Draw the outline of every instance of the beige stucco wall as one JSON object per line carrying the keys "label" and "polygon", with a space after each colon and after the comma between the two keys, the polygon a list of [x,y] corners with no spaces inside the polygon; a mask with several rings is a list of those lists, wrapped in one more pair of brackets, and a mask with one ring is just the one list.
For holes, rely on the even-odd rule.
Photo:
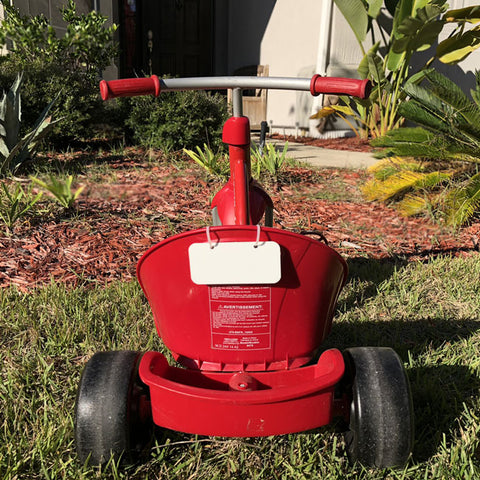
{"label": "beige stucco wall", "polygon": [[[258,2],[258,0],[229,0],[229,16],[228,73],[232,73],[239,67],[252,64],[269,65],[270,76],[294,76],[309,77],[316,73],[319,49],[319,37],[321,25],[322,3],[332,0],[303,0],[299,2],[295,0],[278,0],[270,2]],[[296,124],[302,128],[308,128],[310,124],[308,118],[313,110],[313,98],[307,93],[271,91],[268,93],[267,116],[266,120],[273,125],[274,131],[285,131],[291,133],[286,127],[294,129]],[[354,39],[347,26],[344,32],[345,49],[351,52]]]}
{"label": "beige stucco wall", "polygon": [[[321,4],[318,0],[303,0],[299,2],[295,0],[278,0],[272,14],[261,43],[260,60],[261,64],[269,64],[271,76],[294,76],[309,77],[314,73],[317,59]],[[297,110],[302,101],[311,101],[310,95],[305,93],[274,91],[268,93],[267,116],[267,121],[279,127],[287,125],[294,126],[297,122],[304,123]]]}
{"label": "beige stucco wall", "polygon": [[[310,76],[315,69],[318,44],[319,20],[321,4],[318,0],[278,0],[274,1],[242,0],[230,0],[228,16],[228,74],[234,73],[237,68],[254,64],[269,65],[270,76]],[[267,121],[272,121],[276,125],[295,125],[297,118],[296,105],[298,95],[294,92],[269,91],[268,95],[267,112]]]}
{"label": "beige stucco wall", "polygon": [[[333,2],[333,0],[304,0],[300,2],[293,0],[278,0],[272,5],[269,18],[265,25],[260,40],[258,33],[240,42],[237,36],[241,28],[246,30],[258,28],[251,19],[255,12],[257,2],[253,0],[230,0],[229,51],[229,59],[230,72],[234,71],[232,67],[247,63],[253,56],[248,54],[258,49],[258,63],[270,66],[270,76],[309,76],[318,69],[319,38],[322,9],[322,2]],[[326,73],[333,76],[357,76],[356,70],[362,56],[359,46],[347,22],[337,8],[333,4],[330,28],[330,40]],[[308,119],[309,108],[315,112],[317,106],[309,95],[290,92],[271,91],[268,95],[267,121],[279,127],[277,131],[284,131],[283,125],[291,127],[289,134],[298,124],[302,127],[310,125],[310,134],[317,133]],[[480,67],[480,51],[477,50],[458,66],[435,65],[439,70],[447,74],[465,88],[473,82],[473,71]],[[454,9],[478,4],[478,0],[450,0],[450,8]],[[446,38],[450,32],[447,27],[439,40]],[[259,47],[254,43],[260,41]]]}

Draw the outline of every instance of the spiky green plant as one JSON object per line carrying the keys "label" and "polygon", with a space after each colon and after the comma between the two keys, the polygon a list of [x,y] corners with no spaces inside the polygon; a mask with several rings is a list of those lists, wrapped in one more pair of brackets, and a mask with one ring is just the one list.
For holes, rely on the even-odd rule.
{"label": "spiky green plant", "polygon": [[74,191],[72,185],[74,178],[71,174],[63,179],[55,177],[54,175],[50,175],[50,179],[49,182],[43,181],[35,177],[32,177],[32,181],[51,193],[56,201],[67,210],[70,210],[86,186],[81,186]]}
{"label": "spiky green plant", "polygon": [[203,145],[203,151],[198,145],[196,148],[197,152],[184,148],[183,151],[210,175],[224,180],[228,179],[230,169],[229,168],[229,164],[225,155],[220,152],[214,153],[212,149],[206,144]]}
{"label": "spiky green plant", "polygon": [[42,197],[42,193],[38,193],[34,194],[32,190],[32,184],[27,190],[23,189],[20,183],[16,183],[7,185],[5,182],[1,182],[0,199],[0,222],[3,223],[6,228],[6,233],[10,233],[15,223],[24,218],[32,210],[34,206]]}
{"label": "spiky green plant", "polygon": [[38,118],[32,130],[22,138],[20,138],[21,120],[22,115],[20,90],[22,81],[23,74],[19,74],[8,92],[3,92],[0,101],[0,176],[4,176],[10,173],[15,173],[24,162],[33,155],[41,140],[47,135],[54,124],[48,114],[55,100],[49,104]]}
{"label": "spiky green plant", "polygon": [[452,81],[443,75],[433,70],[426,71],[427,86],[409,84],[403,89],[410,99],[400,106],[401,115],[420,126],[413,128],[406,128],[390,131],[384,136],[373,141],[372,146],[383,148],[376,156],[384,159],[381,164],[375,167],[375,179],[365,185],[364,192],[369,199],[383,201],[396,200],[401,211],[408,215],[420,213],[426,209],[433,209],[444,215],[448,223],[457,226],[464,224],[480,210],[480,71],[476,71],[476,88],[471,90],[471,98],[467,95]]}
{"label": "spiky green plant", "polygon": [[252,167],[257,180],[259,180],[264,172],[266,173],[278,181],[281,171],[286,167],[288,159],[287,155],[288,147],[288,142],[287,141],[281,151],[273,144],[267,143],[262,150],[261,150],[255,146],[252,147]]}

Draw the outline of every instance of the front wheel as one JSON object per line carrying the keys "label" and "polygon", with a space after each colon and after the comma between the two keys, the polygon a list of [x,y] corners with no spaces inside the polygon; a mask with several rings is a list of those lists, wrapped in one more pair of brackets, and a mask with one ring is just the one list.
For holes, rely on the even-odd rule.
{"label": "front wheel", "polygon": [[121,458],[130,458],[141,452],[150,439],[153,429],[148,389],[138,377],[138,365],[142,354],[132,351],[97,352],[86,364],[79,385],[75,407],[75,437],[77,453],[80,461],[92,465],[105,464],[112,456],[115,461]]}
{"label": "front wheel", "polygon": [[345,434],[347,453],[351,462],[357,461],[368,467],[384,468],[401,466],[406,463],[412,451],[414,431],[413,409],[409,383],[402,362],[394,350],[387,348],[360,347],[345,350],[344,354],[347,371],[346,375],[347,393],[351,398],[349,430]]}

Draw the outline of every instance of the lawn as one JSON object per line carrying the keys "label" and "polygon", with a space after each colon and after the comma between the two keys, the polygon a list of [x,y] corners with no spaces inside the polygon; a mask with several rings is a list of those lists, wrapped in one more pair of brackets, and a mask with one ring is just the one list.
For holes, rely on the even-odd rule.
{"label": "lawn", "polygon": [[[145,462],[128,467],[109,464],[101,471],[79,465],[73,444],[73,411],[77,386],[83,366],[95,351],[121,349],[162,350],[148,306],[136,281],[132,277],[134,262],[149,243],[207,221],[208,197],[199,205],[197,195],[205,195],[205,188],[215,186],[181,164],[176,171],[153,159],[120,168],[86,166],[78,180],[88,186],[74,216],[48,219],[43,224],[18,227],[12,237],[0,239],[5,248],[15,249],[0,269],[16,271],[17,284],[0,289],[0,345],[4,357],[0,389],[0,472],[2,479],[92,479],[103,478],[154,479],[158,478],[321,479],[480,479],[480,255],[471,245],[465,232],[455,235],[426,220],[399,220],[388,208],[364,204],[363,216],[354,217],[362,203],[357,191],[362,175],[347,171],[345,177],[353,199],[349,204],[341,181],[331,182],[340,172],[293,169],[291,181],[276,193],[279,226],[322,229],[331,243],[346,256],[351,274],[338,303],[333,329],[324,347],[393,346],[404,362],[412,388],[416,421],[416,439],[413,455],[405,469],[381,471],[348,465],[342,438],[334,425],[311,432],[258,439],[206,438],[159,430]],[[339,184],[340,198],[319,199],[312,191],[315,181],[323,190],[325,182]],[[341,226],[334,225],[328,202],[335,203],[335,210],[349,212]],[[378,214],[377,227],[360,225],[369,213]],[[304,213],[309,201],[316,207],[309,219]],[[390,218],[393,222],[381,232],[381,218]],[[23,261],[24,249],[31,254],[31,268]],[[185,178],[190,182],[188,191],[179,187]],[[188,210],[197,210],[195,224]],[[113,246],[113,240],[124,247],[124,252]],[[85,250],[71,249],[82,244],[89,245]],[[134,186],[144,183],[142,192]],[[292,181],[300,175],[303,182]]]}

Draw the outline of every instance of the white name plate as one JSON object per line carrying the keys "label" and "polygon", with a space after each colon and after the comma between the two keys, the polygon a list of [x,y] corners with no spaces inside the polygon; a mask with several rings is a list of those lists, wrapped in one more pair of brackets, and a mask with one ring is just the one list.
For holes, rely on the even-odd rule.
{"label": "white name plate", "polygon": [[270,241],[264,242],[222,242],[214,244],[206,243],[196,243],[189,246],[189,255],[191,278],[194,283],[200,285],[211,285],[274,284],[281,280],[281,251],[278,243]]}

